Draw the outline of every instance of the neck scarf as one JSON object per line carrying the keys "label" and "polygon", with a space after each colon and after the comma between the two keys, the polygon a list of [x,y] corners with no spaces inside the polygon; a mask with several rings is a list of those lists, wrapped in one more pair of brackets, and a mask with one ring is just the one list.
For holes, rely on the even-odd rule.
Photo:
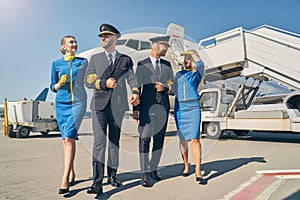
{"label": "neck scarf", "polygon": [[64,55],[64,60],[69,61],[71,61],[75,59],[75,54],[74,54],[70,56]]}
{"label": "neck scarf", "polygon": [[184,67],[184,70],[187,71],[192,71],[194,69],[192,68],[188,68]]}

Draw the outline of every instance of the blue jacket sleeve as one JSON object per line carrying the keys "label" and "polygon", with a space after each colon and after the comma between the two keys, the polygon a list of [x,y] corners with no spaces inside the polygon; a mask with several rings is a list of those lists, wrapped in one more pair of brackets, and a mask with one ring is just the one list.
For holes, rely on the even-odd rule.
{"label": "blue jacket sleeve", "polygon": [[204,75],[204,64],[201,60],[197,62],[196,63],[196,69],[198,72],[198,74],[199,72],[202,78]]}
{"label": "blue jacket sleeve", "polygon": [[50,88],[51,91],[56,92],[57,92],[54,87],[58,82],[59,81],[58,74],[56,71],[56,66],[54,61],[52,64],[51,73]]}

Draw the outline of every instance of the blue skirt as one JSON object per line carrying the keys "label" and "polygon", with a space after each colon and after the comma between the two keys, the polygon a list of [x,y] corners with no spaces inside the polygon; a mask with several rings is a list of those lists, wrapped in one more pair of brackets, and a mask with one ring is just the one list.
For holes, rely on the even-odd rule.
{"label": "blue skirt", "polygon": [[192,100],[183,102],[179,102],[176,100],[175,102],[174,115],[178,132],[178,133],[180,140],[184,140],[199,139],[200,137],[200,132],[201,114],[199,100]]}
{"label": "blue skirt", "polygon": [[84,115],[86,111],[86,102],[77,101],[75,102],[56,102],[55,106],[56,108],[56,115],[57,121],[62,137],[62,139],[69,138],[73,139],[78,140],[78,131],[80,127],[80,125],[83,119]]}

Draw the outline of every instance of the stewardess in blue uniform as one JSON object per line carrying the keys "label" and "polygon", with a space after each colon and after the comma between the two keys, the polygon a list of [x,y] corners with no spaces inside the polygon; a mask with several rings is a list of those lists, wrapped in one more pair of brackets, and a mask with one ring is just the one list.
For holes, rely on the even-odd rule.
{"label": "stewardess in blue uniform", "polygon": [[76,145],[75,140],[78,140],[78,131],[86,110],[86,105],[87,95],[84,86],[84,76],[87,65],[87,60],[83,58],[77,57],[74,55],[78,47],[77,42],[74,36],[64,36],[61,40],[61,52],[64,56],[64,57],[53,62],[52,65],[50,90],[56,93],[55,103],[56,115],[58,124],[63,141],[64,151],[64,171],[61,186],[59,190],[59,194],[69,193],[69,186],[73,184],[75,179],[74,165],[74,161],[76,149]]}

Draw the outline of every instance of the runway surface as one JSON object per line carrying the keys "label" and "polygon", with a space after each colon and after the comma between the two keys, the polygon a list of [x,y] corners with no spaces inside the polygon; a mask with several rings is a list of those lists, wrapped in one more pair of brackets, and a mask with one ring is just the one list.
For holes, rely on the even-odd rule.
{"label": "runway surface", "polygon": [[152,181],[152,187],[146,189],[140,185],[139,163],[138,156],[138,141],[137,126],[134,120],[127,118],[123,124],[123,131],[121,136],[120,165],[118,172],[118,177],[124,185],[119,188],[114,188],[106,183],[106,177],[104,181],[104,194],[98,197],[86,193],[87,188],[92,184],[91,154],[93,141],[90,119],[84,119],[80,132],[79,141],[77,141],[77,152],[75,160],[76,184],[70,188],[70,193],[64,196],[58,194],[63,168],[63,149],[62,142],[59,132],[53,132],[46,136],[39,133],[31,133],[27,139],[4,138],[2,120],[0,130],[0,199],[22,200],[27,199],[33,200],[50,199],[77,199],[81,200],[96,199],[116,199],[120,200],[137,199],[188,199],[192,200],[205,199],[268,199],[272,200],[291,199],[300,199],[300,134],[253,133],[244,137],[238,137],[233,134],[224,136],[218,140],[213,140],[203,137],[201,141],[202,145],[202,172],[208,184],[201,185],[196,182],[194,172],[195,166],[191,151],[189,154],[191,166],[190,171],[190,176],[182,178],[181,173],[183,168],[178,146],[178,140],[174,120],[170,118],[159,171],[164,179],[158,182]]}

